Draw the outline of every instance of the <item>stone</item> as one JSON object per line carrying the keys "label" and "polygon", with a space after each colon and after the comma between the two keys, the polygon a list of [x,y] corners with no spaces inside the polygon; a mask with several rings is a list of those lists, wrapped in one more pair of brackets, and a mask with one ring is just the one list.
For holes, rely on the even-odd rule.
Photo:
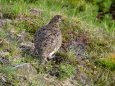
{"label": "stone", "polygon": [[25,77],[29,79],[33,79],[37,74],[37,70],[29,63],[24,63],[20,64],[14,67],[16,70],[18,75],[21,76]]}
{"label": "stone", "polygon": [[34,49],[34,44],[31,42],[23,42],[20,44],[20,48],[22,49],[24,55],[27,54],[25,55],[30,55],[35,56]]}
{"label": "stone", "polygon": [[29,7],[30,13],[32,16],[37,16],[38,17],[43,14],[43,11],[39,10],[41,9],[32,8],[34,7]]}
{"label": "stone", "polygon": [[4,23],[1,19],[0,21],[0,25],[1,27]]}
{"label": "stone", "polygon": [[3,17],[3,14],[1,12],[0,14],[0,19],[4,18]]}
{"label": "stone", "polygon": [[3,56],[8,56],[10,53],[7,51],[0,51],[0,55]]}

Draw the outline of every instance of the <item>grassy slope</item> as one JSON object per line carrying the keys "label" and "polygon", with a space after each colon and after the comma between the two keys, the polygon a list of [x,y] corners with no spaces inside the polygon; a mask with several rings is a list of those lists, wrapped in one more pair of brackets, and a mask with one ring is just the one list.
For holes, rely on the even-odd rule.
{"label": "grassy slope", "polygon": [[[38,66],[39,62],[37,59],[32,56],[27,54],[20,47],[20,44],[28,41],[31,42],[33,41],[33,37],[35,30],[36,30],[41,26],[47,23],[52,17],[53,16],[57,14],[60,14],[65,17],[65,24],[61,24],[62,31],[63,35],[63,40],[64,42],[69,40],[72,36],[66,33],[70,32],[70,33],[74,32],[74,35],[85,34],[89,36],[88,41],[90,41],[90,45],[87,49],[87,51],[88,56],[92,59],[81,61],[77,60],[77,61],[73,60],[74,55],[73,55],[71,51],[69,51],[66,53],[60,52],[59,55],[66,59],[59,64],[58,63],[59,69],[59,74],[60,74],[56,80],[59,79],[63,79],[75,76],[77,77],[75,79],[79,85],[83,85],[83,83],[80,78],[82,73],[85,77],[85,75],[89,77],[86,81],[88,82],[92,82],[94,86],[109,86],[113,85],[114,81],[114,70],[115,64],[110,61],[107,62],[97,58],[106,56],[105,55],[105,53],[109,53],[109,52],[113,51],[114,45],[114,39],[113,39],[115,28],[115,23],[111,21],[110,16],[109,18],[110,15],[105,16],[105,17],[102,21],[98,22],[96,19],[97,12],[98,8],[89,3],[86,4],[86,2],[81,0],[82,1],[76,2],[67,1],[63,2],[62,0],[55,1],[57,0],[49,0],[51,1],[43,0],[39,0],[35,3],[26,3],[22,0],[22,2],[14,1],[9,4],[5,1],[1,0],[1,3],[4,8],[1,7],[0,10],[4,15],[5,18],[7,18],[11,19],[11,21],[7,21],[7,23],[1,27],[4,29],[0,29],[0,38],[1,44],[0,51],[6,52],[7,50],[8,54],[3,54],[3,57],[5,57],[9,59],[9,63],[13,65],[14,65],[26,62],[33,64],[35,68],[36,68],[38,72],[43,74],[42,78],[46,73],[48,75],[53,69],[56,64],[52,63],[47,63],[44,67],[40,67]],[[7,76],[9,81],[12,81],[13,85],[16,86],[21,81],[17,79],[14,83],[14,79],[16,78],[15,73],[12,73],[8,65],[4,66],[0,65],[1,68],[0,73],[0,77],[5,76]],[[40,80],[33,79],[32,81],[32,85],[35,86],[37,84],[41,85]],[[30,11],[29,8],[35,9],[35,8],[39,10],[38,14],[37,15]],[[104,28],[108,32],[104,32],[107,34],[103,34],[103,29],[98,29],[100,28]],[[100,65],[97,65],[93,63],[100,63]],[[24,83],[26,83],[28,86],[29,82],[28,81]],[[47,67],[46,71],[43,69]],[[77,2],[77,6],[75,5]],[[38,76],[40,76],[39,73]]]}

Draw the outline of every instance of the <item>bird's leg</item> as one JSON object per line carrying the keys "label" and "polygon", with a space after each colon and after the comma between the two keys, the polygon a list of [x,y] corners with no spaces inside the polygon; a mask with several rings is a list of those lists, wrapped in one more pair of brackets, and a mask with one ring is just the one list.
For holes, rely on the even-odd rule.
{"label": "bird's leg", "polygon": [[42,57],[41,59],[40,57],[40,64],[45,64],[47,62],[47,58],[46,57]]}
{"label": "bird's leg", "polygon": [[49,61],[53,58],[54,58],[54,56],[50,56],[46,59]]}

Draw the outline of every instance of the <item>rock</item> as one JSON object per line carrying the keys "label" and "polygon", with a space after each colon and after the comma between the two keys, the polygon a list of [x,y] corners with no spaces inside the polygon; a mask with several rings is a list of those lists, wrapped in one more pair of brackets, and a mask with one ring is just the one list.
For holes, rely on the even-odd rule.
{"label": "rock", "polygon": [[75,36],[77,37],[72,40],[70,40],[65,43],[63,43],[61,48],[60,51],[65,52],[63,51],[67,52],[71,50],[74,50],[74,52],[76,56],[76,58],[77,58],[81,60],[85,59],[86,58],[87,58],[85,54],[86,54],[86,48],[90,43],[88,39],[88,36],[84,34],[79,34],[81,35]]}
{"label": "rock", "polygon": [[[83,85],[84,86],[92,86],[93,85],[92,81],[91,81],[89,76],[85,73],[81,72],[77,73],[77,76],[75,76],[76,81],[78,81],[78,83]],[[78,86],[79,86],[79,85],[78,84]]]}
{"label": "rock", "polygon": [[77,38],[77,39],[74,44],[76,53],[76,57],[82,59],[86,58],[85,57],[86,45],[86,43],[85,43],[87,39],[85,35],[79,35]]}
{"label": "rock", "polygon": [[34,44],[31,42],[23,42],[20,44],[20,48],[23,50],[23,54],[32,55],[34,55]]}
{"label": "rock", "polygon": [[0,21],[0,25],[1,27],[4,23],[1,19]]}
{"label": "rock", "polygon": [[62,82],[64,84],[61,86],[81,86],[76,82],[78,81],[73,80],[75,79],[69,78]]}
{"label": "rock", "polygon": [[8,56],[10,53],[7,51],[0,51],[0,55],[3,56]]}
{"label": "rock", "polygon": [[3,17],[3,14],[1,12],[0,14],[0,19],[4,18]]}
{"label": "rock", "polygon": [[4,74],[0,73],[0,86],[13,86],[12,82],[7,79],[9,77]]}
{"label": "rock", "polygon": [[40,10],[32,7],[29,7],[29,8],[31,15],[36,16],[38,16],[42,15],[43,11]]}
{"label": "rock", "polygon": [[34,44],[31,42],[22,42],[20,45],[21,48],[30,48],[34,49]]}
{"label": "rock", "polygon": [[0,26],[2,26],[7,23],[11,23],[13,21],[9,19],[0,19]]}
{"label": "rock", "polygon": [[36,76],[37,72],[37,70],[29,63],[23,63],[21,64],[20,64],[14,67],[16,70],[19,76],[22,76],[27,78],[28,79],[32,79]]}

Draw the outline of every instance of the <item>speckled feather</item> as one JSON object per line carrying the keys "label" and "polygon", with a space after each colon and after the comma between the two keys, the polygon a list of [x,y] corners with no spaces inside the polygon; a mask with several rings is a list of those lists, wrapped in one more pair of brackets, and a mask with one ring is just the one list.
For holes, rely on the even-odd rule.
{"label": "speckled feather", "polygon": [[[46,25],[41,27],[40,29],[35,32],[35,40],[34,38],[35,49],[38,55],[38,56],[42,61],[43,62],[47,60],[48,58],[52,58],[52,56],[61,46],[62,41],[62,37],[60,29],[58,26],[58,24],[57,19],[55,23],[55,20],[54,22],[55,16],[54,19],[51,20],[49,24]],[[51,22],[52,20],[52,24]]]}

